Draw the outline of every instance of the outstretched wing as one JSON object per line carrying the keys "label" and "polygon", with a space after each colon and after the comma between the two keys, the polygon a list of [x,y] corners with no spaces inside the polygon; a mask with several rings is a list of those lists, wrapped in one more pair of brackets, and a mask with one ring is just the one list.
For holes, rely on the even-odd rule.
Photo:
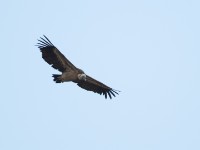
{"label": "outstretched wing", "polygon": [[36,46],[38,46],[38,47],[42,53],[42,58],[49,64],[54,68],[60,71],[61,72],[63,72],[70,69],[71,70],[76,69],[76,68],[62,53],[52,44],[48,38],[44,35],[44,38],[42,37],[40,37],[39,41],[38,39],[39,43],[38,42]]}
{"label": "outstretched wing", "polygon": [[76,82],[78,86],[84,89],[90,91],[94,91],[92,92],[97,93],[101,95],[101,94],[105,95],[105,98],[107,98],[107,94],[111,100],[113,95],[115,98],[115,94],[117,94],[119,93],[115,90],[111,88],[96,80],[89,76],[86,76],[86,81],[80,81]]}

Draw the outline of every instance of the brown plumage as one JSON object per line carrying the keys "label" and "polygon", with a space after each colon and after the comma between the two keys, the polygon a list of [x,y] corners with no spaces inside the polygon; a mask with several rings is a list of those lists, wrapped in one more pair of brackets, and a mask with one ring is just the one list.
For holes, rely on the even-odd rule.
{"label": "brown plumage", "polygon": [[94,93],[103,94],[106,99],[108,95],[110,99],[118,93],[117,91],[111,88],[100,82],[85,74],[81,69],[77,68],[60,52],[50,41],[45,35],[43,39],[43,37],[37,41],[39,41],[36,46],[38,46],[38,47],[42,53],[42,58],[55,69],[56,69],[63,73],[61,75],[53,74],[54,80],[56,83],[60,83],[70,81],[77,83],[78,86],[84,89],[89,91],[93,91]]}

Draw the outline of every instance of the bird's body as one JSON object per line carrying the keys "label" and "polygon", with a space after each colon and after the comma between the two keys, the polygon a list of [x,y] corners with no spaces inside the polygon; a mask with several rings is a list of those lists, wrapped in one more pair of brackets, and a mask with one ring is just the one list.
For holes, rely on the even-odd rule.
{"label": "bird's body", "polygon": [[57,79],[54,78],[54,81],[57,81],[57,83],[64,82],[75,81],[79,82],[77,81],[81,80],[80,75],[84,74],[84,72],[77,70],[74,71],[75,70],[70,71],[66,71],[64,72],[60,75],[55,75],[54,73],[53,77],[56,76],[59,78]]}
{"label": "bird's body", "polygon": [[44,38],[41,37],[37,46],[41,50],[42,54],[42,58],[49,64],[54,68],[60,71],[63,74],[53,74],[54,81],[57,83],[60,83],[72,81],[72,82],[77,83],[78,86],[86,90],[95,92],[96,93],[105,95],[105,98],[107,98],[107,94],[111,99],[115,94],[119,94],[116,91],[102,83],[85,74],[82,70],[76,67],[59,51],[50,41],[45,35]]}

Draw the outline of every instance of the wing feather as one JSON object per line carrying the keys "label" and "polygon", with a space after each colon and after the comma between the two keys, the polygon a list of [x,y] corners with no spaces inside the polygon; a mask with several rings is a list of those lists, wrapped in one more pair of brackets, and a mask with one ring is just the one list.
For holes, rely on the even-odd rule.
{"label": "wing feather", "polygon": [[48,41],[51,45],[53,45],[49,39],[44,35],[43,35]]}
{"label": "wing feather", "polygon": [[89,91],[93,91],[94,93],[103,94],[107,100],[107,97],[108,95],[111,100],[113,95],[115,98],[115,94],[118,94],[118,92],[104,84],[96,80],[89,76],[86,76],[86,81],[73,81],[76,82],[78,86],[84,89]]}
{"label": "wing feather", "polygon": [[54,68],[60,71],[61,72],[63,72],[70,69],[71,70],[77,69],[76,68],[62,53],[52,44],[48,38],[44,35],[44,38],[42,37],[40,37],[39,41],[38,39],[39,43],[38,42],[36,46],[38,46],[38,47],[42,53],[42,58],[49,64]]}

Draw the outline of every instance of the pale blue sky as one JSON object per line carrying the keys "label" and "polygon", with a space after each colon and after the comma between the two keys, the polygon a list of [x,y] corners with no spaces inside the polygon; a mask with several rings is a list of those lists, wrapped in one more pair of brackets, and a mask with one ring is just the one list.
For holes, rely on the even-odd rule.
{"label": "pale blue sky", "polygon": [[[138,1],[118,0],[86,0],[82,1],[78,0],[71,1],[65,0],[47,1],[36,0],[32,1],[18,0],[7,0],[1,2],[0,8],[1,52],[1,77],[0,116],[0,150],[7,150],[138,150],[200,150],[200,73],[199,69],[200,63],[200,1],[196,0],[142,0]],[[52,81],[51,75],[58,72],[49,66],[41,57],[40,51],[34,45],[44,33],[71,62],[91,76],[115,89],[122,91],[114,100],[105,100],[104,97],[84,90],[72,83],[56,84]]]}

